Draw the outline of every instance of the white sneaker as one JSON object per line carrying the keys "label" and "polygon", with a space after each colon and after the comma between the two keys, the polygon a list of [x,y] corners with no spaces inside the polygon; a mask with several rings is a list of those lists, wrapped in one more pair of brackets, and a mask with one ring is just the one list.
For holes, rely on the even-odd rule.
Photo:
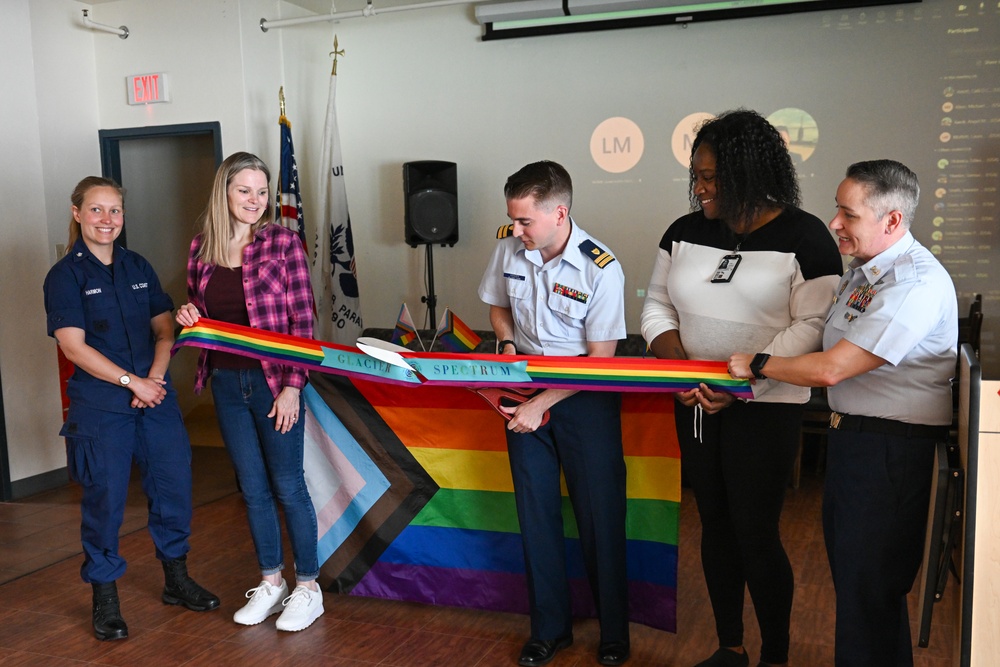
{"label": "white sneaker", "polygon": [[276,629],[284,631],[295,632],[307,628],[320,616],[324,613],[322,591],[318,590],[314,591],[303,585],[297,585],[292,594],[281,603],[286,606],[276,622]]}
{"label": "white sneaker", "polygon": [[266,581],[262,581],[258,586],[247,591],[245,596],[250,599],[247,604],[235,613],[233,618],[236,623],[247,625],[255,625],[262,622],[271,615],[282,611],[283,599],[288,595],[288,585],[282,578],[280,587],[272,585]]}

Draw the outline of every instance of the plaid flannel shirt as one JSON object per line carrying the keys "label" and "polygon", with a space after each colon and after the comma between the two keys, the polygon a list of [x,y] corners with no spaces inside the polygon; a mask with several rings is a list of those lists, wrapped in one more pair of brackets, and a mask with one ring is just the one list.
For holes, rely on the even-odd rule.
{"label": "plaid flannel shirt", "polygon": [[[309,264],[300,239],[295,233],[278,224],[269,224],[262,228],[243,252],[243,284],[250,324],[255,328],[306,338],[313,338],[314,297],[310,281]],[[205,289],[216,267],[196,258],[202,244],[202,234],[197,234],[191,244],[187,273],[188,299],[204,316],[213,317],[207,311],[204,302]],[[306,384],[308,373],[304,370],[262,361],[261,366],[274,397],[286,386],[301,388]],[[199,394],[208,380],[207,350],[203,350],[199,357],[194,390]]]}

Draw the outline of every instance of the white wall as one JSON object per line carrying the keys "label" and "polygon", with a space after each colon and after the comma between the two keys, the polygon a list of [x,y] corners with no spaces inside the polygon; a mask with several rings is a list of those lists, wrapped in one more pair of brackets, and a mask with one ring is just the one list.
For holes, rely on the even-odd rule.
{"label": "white wall", "polygon": [[[249,123],[261,113],[251,109],[247,102],[259,103],[261,86],[277,77],[272,71],[278,64],[246,77],[244,48],[262,48],[268,51],[263,58],[277,64],[279,55],[275,42],[255,44],[251,16],[267,10],[258,7],[262,5],[273,11],[275,3],[228,0],[174,0],[167,2],[152,0],[123,0],[96,5],[92,19],[113,26],[126,25],[131,33],[125,41],[109,34],[94,39],[97,68],[96,84],[99,100],[99,119],[101,130],[214,121],[221,122],[224,154],[248,149],[251,131]],[[166,72],[170,89],[171,103],[131,106],[127,104],[126,79],[129,75]]]}
{"label": "white wall", "polygon": [[[128,25],[132,33],[128,39],[80,27],[81,10],[89,5],[69,0],[5,0],[0,30],[0,90],[5,91],[0,114],[4,160],[0,167],[0,190],[4,204],[0,219],[0,313],[0,357],[11,481],[16,482],[66,466],[64,448],[58,433],[62,421],[54,340],[46,336],[41,284],[56,255],[56,245],[66,243],[70,192],[80,177],[100,173],[99,129],[221,120],[225,152],[249,148],[251,140],[265,144],[264,110],[251,109],[263,100],[264,85],[276,101],[280,58],[276,39],[256,44],[258,18],[275,10],[276,2],[127,2],[99,4],[90,18],[109,25]],[[126,104],[125,76],[155,71],[171,74],[175,104],[132,108]],[[254,148],[274,163],[277,149]],[[243,58],[244,43],[256,53]]]}
{"label": "white wall", "polygon": [[[58,432],[62,422],[55,343],[46,334],[41,284],[55,254],[48,229],[57,227],[64,243],[68,219],[68,194],[82,173],[99,171],[96,141],[96,96],[89,82],[93,80],[92,46],[88,34],[73,31],[66,20],[52,20],[53,13],[67,18],[73,2],[30,3],[26,0],[4,2],[4,15],[0,25],[0,88],[5,93],[0,109],[0,129],[4,159],[0,165],[0,239],[0,313],[0,360],[11,480],[15,481],[65,466],[65,453]],[[82,146],[86,132],[92,132],[92,147],[88,150]]]}
{"label": "white wall", "polygon": [[[97,130],[209,121],[221,122],[224,154],[250,149],[278,170],[277,89],[284,84],[304,191],[307,223],[316,225],[319,158],[334,33],[346,52],[339,65],[338,110],[364,317],[367,326],[392,326],[400,301],[407,301],[418,323],[422,317],[424,247],[413,249],[403,243],[402,163],[436,158],[458,163],[460,240],[455,248],[434,248],[438,311],[449,305],[473,327],[488,327],[487,312],[475,293],[498,226],[506,222],[502,186],[508,175],[527,162],[548,157],[564,163],[575,179],[575,219],[614,250],[626,273],[628,329],[635,332],[657,241],[670,221],[687,211],[686,169],[673,158],[669,140],[674,127],[687,114],[747,106],[767,114],[784,107],[806,108],[818,121],[822,139],[814,157],[800,169],[805,208],[827,219],[843,169],[858,158],[895,157],[915,168],[928,191],[937,177],[933,150],[940,127],[939,94],[969,35],[943,28],[965,25],[946,0],[884,8],[884,21],[876,9],[810,13],[782,17],[484,42],[470,5],[260,31],[258,21],[301,15],[304,10],[276,0],[122,0],[93,5],[93,21],[131,29],[127,40],[78,26],[82,4],[68,0],[7,0],[0,29],[3,150],[0,184],[3,194],[0,347],[13,480],[62,467],[54,345],[45,337],[40,284],[65,236],[69,190],[81,176],[100,171]],[[645,154],[636,168],[618,176],[600,170],[589,154],[590,133],[612,115],[629,117],[644,130]],[[164,71],[170,79],[171,103],[145,106],[126,105],[126,76]],[[985,291],[988,320],[1000,290]],[[996,140],[982,142],[982,155],[998,155]],[[979,37],[998,29],[986,18]]]}
{"label": "white wall", "polygon": [[[767,115],[786,106],[807,109],[819,123],[821,140],[814,156],[799,169],[805,208],[826,220],[831,216],[834,193],[848,163],[890,156],[914,167],[929,191],[937,176],[934,153],[939,132],[941,79],[960,58],[961,43],[946,29],[962,22],[942,17],[955,9],[942,0],[902,8],[904,20],[895,21],[896,8],[853,10],[743,20],[483,42],[471,6],[424,10],[280,29],[284,40],[285,80],[309,222],[314,223],[316,174],[329,59],[334,32],[346,54],[339,64],[338,106],[346,179],[355,238],[363,315],[368,326],[391,326],[403,299],[420,322],[424,248],[414,250],[403,244],[402,162],[435,158],[458,163],[460,240],[456,248],[434,249],[439,310],[447,304],[474,327],[488,327],[487,310],[476,298],[476,288],[498,226],[506,222],[502,186],[507,176],[527,162],[548,157],[566,165],[576,182],[575,219],[614,250],[625,270],[628,330],[637,332],[641,301],[636,292],[646,287],[657,243],[668,223],[688,210],[686,169],[673,158],[669,141],[675,125],[689,114],[747,106]],[[590,134],[600,122],[615,115],[630,118],[644,130],[645,153],[635,169],[617,176],[600,170],[589,155]],[[925,195],[917,236],[929,246],[931,200]],[[1000,291],[984,290],[992,312]],[[993,262],[1000,262],[1000,248],[993,249]]]}

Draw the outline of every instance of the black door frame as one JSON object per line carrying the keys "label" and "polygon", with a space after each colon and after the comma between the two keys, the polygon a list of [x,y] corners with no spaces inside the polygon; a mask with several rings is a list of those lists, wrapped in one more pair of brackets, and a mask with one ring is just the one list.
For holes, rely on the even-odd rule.
{"label": "black door frame", "polygon": [[[122,185],[122,174],[120,152],[120,141],[129,140],[168,137],[177,137],[195,135],[210,135],[213,140],[216,167],[222,162],[222,145],[221,124],[217,121],[209,122],[127,128],[112,130],[99,130],[102,176],[112,179]],[[122,232],[121,243],[128,248],[127,227]]]}

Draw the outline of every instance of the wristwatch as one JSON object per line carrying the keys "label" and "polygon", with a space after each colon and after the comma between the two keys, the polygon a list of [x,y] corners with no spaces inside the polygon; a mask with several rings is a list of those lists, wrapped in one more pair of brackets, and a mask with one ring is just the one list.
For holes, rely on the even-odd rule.
{"label": "wristwatch", "polygon": [[762,368],[768,361],[771,355],[763,353],[758,353],[753,358],[749,366],[751,372],[756,379],[767,379],[762,370]]}
{"label": "wristwatch", "polygon": [[118,378],[118,380],[121,386],[126,387],[130,384],[131,379],[129,374],[125,372],[125,374]]}
{"label": "wristwatch", "polygon": [[502,353],[504,348],[508,345],[514,347],[516,354],[517,349],[515,344],[513,340],[506,339],[498,342],[497,345],[497,353]]}

